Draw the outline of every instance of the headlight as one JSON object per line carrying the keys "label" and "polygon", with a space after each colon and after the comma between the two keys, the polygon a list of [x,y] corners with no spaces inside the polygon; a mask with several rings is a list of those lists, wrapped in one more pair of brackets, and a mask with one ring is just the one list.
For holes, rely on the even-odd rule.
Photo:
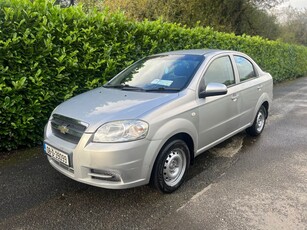
{"label": "headlight", "polygon": [[98,128],[94,135],[93,141],[96,142],[124,142],[137,140],[145,138],[147,134],[148,130],[148,125],[146,122],[139,120],[123,120],[121,121],[116,121],[107,123]]}

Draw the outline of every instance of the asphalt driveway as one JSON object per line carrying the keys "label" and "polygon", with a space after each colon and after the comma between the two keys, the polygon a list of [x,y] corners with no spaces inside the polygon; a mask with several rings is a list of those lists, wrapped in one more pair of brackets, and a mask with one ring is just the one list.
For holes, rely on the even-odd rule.
{"label": "asphalt driveway", "polygon": [[0,157],[0,229],[161,229],[299,229],[306,230],[307,220],[307,77],[278,85],[274,89],[274,103],[265,130],[259,138],[248,137],[245,133],[241,133],[211,150],[196,158],[196,162],[189,173],[187,182],[175,193],[168,195],[161,194],[147,186],[124,190],[110,190],[97,188],[79,183],[67,178],[56,171],[49,165],[40,147],[16,152],[10,155]]}

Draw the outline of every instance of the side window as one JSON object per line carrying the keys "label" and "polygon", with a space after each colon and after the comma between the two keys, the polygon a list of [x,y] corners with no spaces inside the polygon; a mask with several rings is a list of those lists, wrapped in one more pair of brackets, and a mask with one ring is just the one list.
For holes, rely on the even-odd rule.
{"label": "side window", "polygon": [[206,72],[204,78],[205,82],[205,86],[206,85],[211,82],[220,83],[224,84],[227,86],[234,84],[235,82],[234,74],[232,65],[229,56],[225,56],[216,59],[211,63]]}
{"label": "side window", "polygon": [[240,81],[244,81],[255,77],[257,76],[254,68],[253,64],[245,58],[240,56],[234,56],[235,62],[237,66],[239,74],[240,80]]}

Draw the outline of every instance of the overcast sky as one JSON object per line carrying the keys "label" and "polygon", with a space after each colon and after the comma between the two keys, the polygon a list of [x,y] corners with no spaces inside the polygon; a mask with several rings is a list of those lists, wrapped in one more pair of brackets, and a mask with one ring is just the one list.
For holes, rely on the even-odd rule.
{"label": "overcast sky", "polygon": [[289,0],[287,1],[283,4],[280,6],[288,6],[290,5],[295,8],[300,9],[307,8],[307,0]]}

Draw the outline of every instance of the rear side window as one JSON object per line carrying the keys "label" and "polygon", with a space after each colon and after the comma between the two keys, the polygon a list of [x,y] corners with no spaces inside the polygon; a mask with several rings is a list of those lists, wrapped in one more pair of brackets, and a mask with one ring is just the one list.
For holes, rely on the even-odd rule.
{"label": "rear side window", "polygon": [[229,56],[225,56],[216,59],[211,63],[207,70],[205,74],[205,83],[206,85],[211,82],[224,84],[227,86],[234,84],[235,82],[234,74],[232,65]]}
{"label": "rear side window", "polygon": [[249,79],[257,77],[253,64],[248,60],[245,58],[241,56],[234,56],[235,62],[237,66],[239,74],[240,80],[240,81],[244,81]]}

